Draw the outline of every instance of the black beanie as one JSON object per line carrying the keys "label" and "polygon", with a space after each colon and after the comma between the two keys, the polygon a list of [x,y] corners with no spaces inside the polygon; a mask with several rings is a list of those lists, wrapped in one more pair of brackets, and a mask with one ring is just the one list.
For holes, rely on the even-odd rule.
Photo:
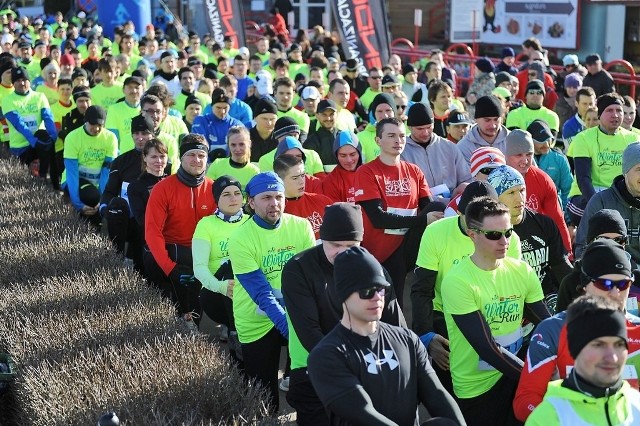
{"label": "black beanie", "polygon": [[487,196],[497,201],[498,199],[498,195],[494,187],[487,182],[479,181],[473,181],[465,188],[459,200],[457,210],[464,215],[468,205],[473,199],[485,196]]}
{"label": "black beanie", "polygon": [[598,118],[599,118],[606,108],[611,105],[618,105],[623,106],[623,102],[619,95],[612,93],[608,93],[601,95],[597,99]]}
{"label": "black beanie", "polygon": [[255,118],[259,115],[266,113],[277,114],[277,107],[275,103],[265,98],[259,99],[254,106],[253,112]]}
{"label": "black beanie", "polygon": [[475,107],[475,113],[474,118],[497,117],[501,117],[503,112],[502,105],[500,99],[493,95],[489,95],[480,97],[476,102]]}
{"label": "black beanie", "polygon": [[375,96],[371,103],[369,107],[369,113],[375,116],[375,110],[379,104],[387,104],[393,109],[394,113],[397,109],[395,101],[392,96],[386,93],[380,93]]}
{"label": "black beanie", "polygon": [[616,309],[600,308],[586,309],[581,312],[573,311],[579,306],[583,304],[579,302],[574,305],[570,305],[567,311],[567,341],[570,355],[575,359],[579,355],[583,348],[589,344],[592,340],[602,337],[619,337],[623,339],[628,349],[628,338],[626,321],[624,313]]}
{"label": "black beanie", "polygon": [[361,289],[369,288],[375,286],[389,287],[390,283],[386,280],[383,267],[375,257],[364,248],[359,246],[354,246],[337,255],[334,261],[334,275],[335,289],[338,302],[342,303],[353,293]]}
{"label": "black beanie", "polygon": [[149,118],[141,115],[137,115],[131,119],[131,134],[138,132],[148,132],[152,134],[154,133],[154,125],[153,121]]}
{"label": "black beanie", "polygon": [[601,209],[595,213],[589,218],[587,230],[587,243],[591,242],[599,235],[606,233],[616,233],[625,236],[628,234],[624,220],[620,214],[619,211],[611,209]]}
{"label": "black beanie", "polygon": [[231,176],[227,175],[223,175],[216,179],[215,180],[212,187],[212,190],[215,202],[218,204],[221,195],[225,188],[229,186],[236,186],[242,192],[242,186],[240,182]]}
{"label": "black beanie", "polygon": [[409,109],[407,117],[407,125],[412,127],[428,125],[433,124],[434,120],[434,114],[430,107],[423,103],[417,102],[412,105]]}
{"label": "black beanie", "polygon": [[273,138],[277,139],[290,134],[296,132],[300,134],[301,132],[300,128],[297,122],[292,118],[288,116],[285,116],[278,118],[275,124],[273,132]]}
{"label": "black beanie", "polygon": [[581,266],[581,272],[587,280],[584,284],[588,284],[588,279],[593,278],[598,278],[604,275],[611,274],[620,274],[629,277],[633,277],[632,270],[629,256],[621,245],[612,240],[603,239],[599,239],[587,245],[582,257]]}
{"label": "black beanie", "polygon": [[320,237],[323,241],[362,241],[364,232],[364,228],[361,207],[355,204],[343,202],[340,202],[326,207],[319,233]]}

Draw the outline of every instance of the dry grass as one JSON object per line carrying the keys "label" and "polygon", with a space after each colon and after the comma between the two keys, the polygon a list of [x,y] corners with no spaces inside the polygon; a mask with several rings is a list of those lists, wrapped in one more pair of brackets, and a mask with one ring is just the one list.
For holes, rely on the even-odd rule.
{"label": "dry grass", "polygon": [[0,197],[0,350],[11,353],[18,368],[18,374],[8,393],[0,397],[0,425],[95,425],[102,412],[115,411],[124,425],[162,425],[279,424],[277,420],[264,417],[264,391],[247,383],[216,344],[211,344],[202,336],[192,336],[174,316],[174,309],[132,271],[124,267],[105,239],[92,233],[89,227],[78,220],[49,188],[29,176],[25,168],[12,161],[0,160],[0,182],[4,183]]}

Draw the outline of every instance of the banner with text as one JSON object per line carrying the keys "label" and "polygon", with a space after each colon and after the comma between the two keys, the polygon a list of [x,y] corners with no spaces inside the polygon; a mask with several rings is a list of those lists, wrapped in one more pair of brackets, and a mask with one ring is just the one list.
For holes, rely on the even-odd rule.
{"label": "banner with text", "polygon": [[363,73],[373,66],[380,68],[388,62],[390,54],[390,40],[388,30],[387,14],[384,0],[332,0],[332,7],[346,57],[358,60],[360,72]]}
{"label": "banner with text", "polygon": [[494,44],[520,45],[526,38],[533,37],[538,38],[544,47],[572,49],[577,48],[579,13],[579,4],[578,0],[472,0],[451,0],[450,35],[450,42],[469,42],[473,39],[478,42]]}
{"label": "banner with text", "polygon": [[238,48],[246,45],[244,19],[242,4],[240,0],[204,0],[206,16],[206,22],[212,36],[217,43],[223,46],[223,40],[225,36],[229,36],[234,42],[234,46]]}

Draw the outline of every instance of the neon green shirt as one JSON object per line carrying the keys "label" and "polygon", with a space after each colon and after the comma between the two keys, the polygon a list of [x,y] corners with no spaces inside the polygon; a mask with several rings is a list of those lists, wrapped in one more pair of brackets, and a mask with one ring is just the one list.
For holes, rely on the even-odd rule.
{"label": "neon green shirt", "polygon": [[299,73],[303,74],[307,78],[309,74],[309,66],[305,63],[301,63],[291,62],[289,68],[288,72],[289,76],[292,80],[295,80],[296,75]]}
{"label": "neon green shirt", "polygon": [[223,262],[229,258],[228,247],[229,236],[236,231],[241,225],[249,219],[249,215],[243,215],[241,220],[237,222],[225,222],[214,214],[203,218],[199,221],[194,232],[192,244],[192,252],[194,272],[196,277],[202,284],[206,288],[211,291],[223,294],[226,294],[227,280],[218,280],[214,275]]}
{"label": "neon green shirt", "polygon": [[173,164],[171,169],[172,173],[176,173],[180,165],[179,146],[177,139],[171,135],[165,132],[161,131],[157,136],[158,139],[164,143],[167,147],[168,160]]}
{"label": "neon green shirt", "polygon": [[[44,94],[29,90],[30,91],[23,95],[13,92],[2,98],[2,110],[5,115],[10,112],[15,112],[20,118],[27,128],[33,133],[43,126],[42,119],[42,110],[51,108]],[[9,140],[10,148],[23,148],[29,145],[28,140],[8,121],[9,131]]]}
{"label": "neon green shirt", "polygon": [[310,123],[310,119],[308,115],[304,112],[299,110],[292,108],[285,112],[278,110],[277,115],[278,118],[285,117],[285,116],[294,119],[299,126],[301,130],[307,133],[309,132]]}
{"label": "neon green shirt", "polygon": [[517,353],[522,343],[522,331],[521,327],[525,303],[532,303],[544,299],[541,285],[534,271],[526,262],[508,257],[504,258],[500,267],[490,271],[481,270],[471,261],[471,257],[466,257],[444,277],[442,285],[442,298],[451,351],[450,366],[455,394],[460,398],[473,398],[486,392],[502,377],[502,373],[483,361],[455,324],[452,315],[462,315],[480,311],[491,329],[491,333],[496,342],[513,353]]}
{"label": "neon green shirt", "polygon": [[[621,128],[614,135],[610,135],[603,132],[597,126],[592,128],[586,129],[575,136],[569,146],[569,151],[568,156],[575,158],[585,157],[591,159],[591,181],[596,191],[608,188],[612,185],[614,179],[622,173],[622,154],[625,148],[631,143],[636,141],[639,137],[633,132]],[[568,196],[570,197],[581,194],[576,178],[574,179]]]}
{"label": "neon green shirt", "polygon": [[[459,216],[442,218],[428,226],[422,236],[419,249],[416,265],[422,268],[438,272],[436,280],[435,293],[433,304],[435,310],[442,312],[442,281],[452,268],[474,252],[474,245],[471,239],[460,231],[458,223]],[[521,259],[521,244],[518,235],[513,231],[509,244],[507,255],[515,259]]]}
{"label": "neon green shirt", "polygon": [[[324,172],[324,166],[317,152],[313,150],[303,148],[302,151],[304,152],[306,159],[304,164],[306,173],[313,175]],[[273,165],[276,150],[272,150],[262,156],[259,160],[258,165],[261,172],[273,171]]]}
{"label": "neon green shirt", "polygon": [[506,126],[508,128],[513,128],[515,127],[521,129],[526,130],[531,122],[537,119],[540,119],[546,122],[549,126],[551,130],[559,131],[559,117],[555,112],[545,107],[544,106],[536,110],[528,108],[525,104],[523,106],[512,111],[507,115]]}
{"label": "neon green shirt", "polygon": [[230,163],[230,158],[218,158],[210,165],[207,171],[207,176],[214,180],[222,176],[227,175],[232,176],[240,182],[244,188],[253,176],[257,175],[260,171],[259,167],[250,162],[241,168],[233,167]]}
{"label": "neon green shirt", "polygon": [[[78,161],[79,178],[87,180],[97,187],[99,187],[100,174],[104,164],[105,158],[117,158],[117,140],[115,134],[105,128],[96,136],[88,135],[83,126],[74,130],[67,135],[64,145],[64,158]],[[66,183],[66,168],[62,175],[61,184]]]}
{"label": "neon green shirt", "polygon": [[167,115],[164,120],[160,124],[160,130],[171,135],[176,138],[177,141],[181,141],[184,136],[189,133],[188,129],[186,125],[182,119],[172,115]]}
{"label": "neon green shirt", "polygon": [[[7,123],[6,119],[3,118],[2,123],[2,131],[0,134],[0,141],[5,142],[9,142],[9,127]],[[15,92],[13,86],[8,87],[0,84],[0,106],[3,98],[8,95]]]}
{"label": "neon green shirt", "polygon": [[108,108],[115,103],[124,96],[123,91],[123,84],[116,81],[111,87],[107,87],[100,83],[95,86],[91,89],[91,99],[93,105],[99,105]]}
{"label": "neon green shirt", "polygon": [[[283,267],[289,259],[298,253],[315,245],[315,238],[310,224],[306,219],[283,213],[278,227],[274,229],[265,229],[261,227],[253,220],[247,221],[232,234],[229,239],[229,254],[235,275],[261,271],[272,288],[274,296],[282,301],[281,284],[281,275]],[[237,283],[234,288],[233,307],[234,316],[240,342],[245,343],[251,343],[261,338],[274,327],[273,323],[251,298],[240,281],[236,278]]]}
{"label": "neon green shirt", "polygon": [[122,101],[109,106],[107,114],[107,118],[105,124],[106,128],[113,131],[117,135],[119,142],[119,152],[122,154],[134,149],[135,145],[131,132],[131,124],[132,118],[140,114],[140,105],[132,107],[125,101]]}
{"label": "neon green shirt", "polygon": [[360,98],[360,100],[366,111],[369,111],[369,108],[372,102],[375,97],[376,96],[381,93],[380,91],[376,91],[372,90],[369,86]]}
{"label": "neon green shirt", "polygon": [[379,145],[376,143],[375,138],[376,134],[375,130],[375,126],[371,124],[367,124],[367,125],[363,131],[357,134],[358,139],[361,144],[363,156],[363,163],[367,163],[373,160],[379,156],[381,150]]}
{"label": "neon green shirt", "polygon": [[58,88],[52,88],[48,86],[45,84],[40,84],[35,90],[36,92],[43,93],[46,97],[50,105],[53,105],[58,102],[59,96],[57,89]]}
{"label": "neon green shirt", "polygon": [[[173,108],[180,112],[183,115],[185,115],[185,103],[187,99],[187,95],[185,95],[182,91],[175,97],[175,103],[173,106]],[[206,94],[196,91],[195,90],[194,94],[202,103],[203,108],[211,103],[211,99]]]}
{"label": "neon green shirt", "polygon": [[[59,131],[61,127],[61,122],[64,116],[71,112],[76,106],[71,98],[70,105],[66,106],[62,104],[58,101],[51,105],[51,109],[56,127]],[[55,152],[59,152],[63,150],[63,143],[62,138],[58,137],[55,143]]]}

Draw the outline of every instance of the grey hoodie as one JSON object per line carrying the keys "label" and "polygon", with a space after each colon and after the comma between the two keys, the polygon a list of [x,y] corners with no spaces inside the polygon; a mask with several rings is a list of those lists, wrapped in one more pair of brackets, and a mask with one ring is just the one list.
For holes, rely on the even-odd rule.
{"label": "grey hoodie", "polygon": [[469,163],[474,150],[481,147],[487,147],[491,146],[499,149],[503,154],[506,153],[506,137],[509,133],[509,130],[502,124],[497,137],[493,144],[490,144],[482,138],[478,130],[478,124],[472,126],[469,132],[458,142],[457,146],[467,163]]}

